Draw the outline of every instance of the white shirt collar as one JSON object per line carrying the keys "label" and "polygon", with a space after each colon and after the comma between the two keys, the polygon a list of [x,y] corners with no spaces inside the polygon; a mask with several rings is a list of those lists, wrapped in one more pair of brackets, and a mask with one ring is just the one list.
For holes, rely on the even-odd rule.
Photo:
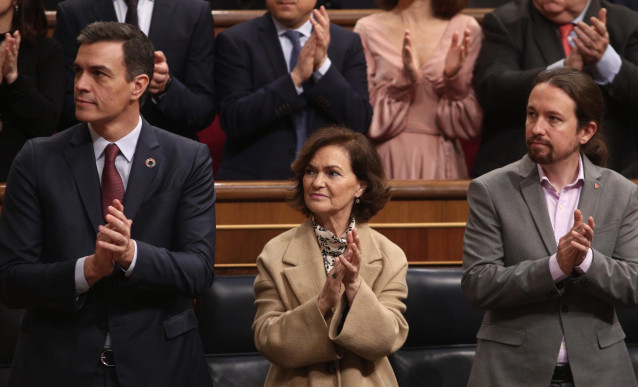
{"label": "white shirt collar", "polygon": [[[295,30],[301,33],[304,36],[309,38],[312,33],[312,23],[308,19],[303,25],[296,29]],[[284,26],[280,23],[273,17],[271,16],[275,26],[277,33],[278,36],[281,36],[285,31],[290,30]]]}
{"label": "white shirt collar", "polygon": [[[581,154],[579,158],[578,169],[578,174],[576,178],[572,183],[568,184],[568,186],[574,185],[577,182],[581,180],[584,181],[584,171],[582,159],[582,155]],[[541,184],[544,180],[551,184],[543,169],[540,164],[537,163],[537,166],[540,180]]]}
{"label": "white shirt collar", "polygon": [[[121,154],[126,158],[127,162],[131,163],[141,131],[142,121],[141,117],[140,117],[136,126],[132,131],[122,138],[115,142],[115,143],[120,149]],[[105,147],[111,143],[99,135],[92,127],[90,123],[88,123],[89,132],[90,132],[93,143],[95,158],[96,160],[103,156]]]}

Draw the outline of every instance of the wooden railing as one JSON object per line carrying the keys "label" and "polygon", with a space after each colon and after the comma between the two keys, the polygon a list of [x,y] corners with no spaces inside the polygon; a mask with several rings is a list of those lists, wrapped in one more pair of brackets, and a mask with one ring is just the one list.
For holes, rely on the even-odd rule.
{"label": "wooden railing", "polygon": [[[239,23],[250,20],[263,14],[266,10],[212,10],[215,26],[215,34]],[[378,11],[375,9],[340,9],[327,11],[332,22],[345,28],[352,29],[358,19]],[[493,8],[470,8],[462,11],[464,14],[475,17],[480,24],[485,14],[491,12]],[[56,11],[46,11],[48,26],[48,35],[52,36],[56,15]]]}

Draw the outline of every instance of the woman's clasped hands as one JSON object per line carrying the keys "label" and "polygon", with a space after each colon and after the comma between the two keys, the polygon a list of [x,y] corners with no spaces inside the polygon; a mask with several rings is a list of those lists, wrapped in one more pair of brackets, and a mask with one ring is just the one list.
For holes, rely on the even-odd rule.
{"label": "woman's clasped hands", "polygon": [[18,56],[18,52],[21,40],[20,33],[16,30],[13,34],[7,33],[5,35],[5,40],[0,45],[0,84],[5,81],[10,84],[16,80],[18,76],[18,68],[17,64]]}
{"label": "woman's clasped hands", "polygon": [[329,272],[323,288],[318,297],[318,306],[324,317],[328,318],[332,315],[341,295],[341,285],[344,284],[346,298],[351,305],[359,289],[362,280],[360,275],[361,253],[360,241],[355,228],[346,234],[347,249],[345,254],[339,256],[335,261],[333,269]]}

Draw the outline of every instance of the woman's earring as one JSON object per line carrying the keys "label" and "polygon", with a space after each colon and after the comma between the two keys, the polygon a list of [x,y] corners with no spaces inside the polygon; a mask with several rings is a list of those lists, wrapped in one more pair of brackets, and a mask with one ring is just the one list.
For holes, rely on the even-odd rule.
{"label": "woman's earring", "polygon": [[360,199],[357,197],[355,201],[357,205],[358,204],[360,203]]}

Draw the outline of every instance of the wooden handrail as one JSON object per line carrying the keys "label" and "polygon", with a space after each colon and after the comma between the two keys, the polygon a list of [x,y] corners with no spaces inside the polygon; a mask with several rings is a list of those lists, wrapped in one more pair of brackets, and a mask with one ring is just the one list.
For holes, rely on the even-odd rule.
{"label": "wooden handrail", "polygon": [[[392,198],[398,199],[429,200],[465,200],[469,180],[436,181],[430,180],[392,180],[390,184]],[[285,181],[237,181],[235,182],[216,182],[215,187],[218,201],[222,202],[231,200],[250,201],[262,201],[266,200],[281,201],[286,200],[293,191],[292,183]]]}
{"label": "wooden handrail", "polygon": [[[409,180],[396,180],[390,182],[392,198],[399,199],[430,200],[465,200],[469,180],[441,181]],[[262,201],[266,200],[281,201],[285,200],[291,192],[293,187],[290,182],[284,181],[239,181],[235,182],[216,182],[215,187],[218,201]],[[2,206],[6,183],[0,183],[0,204]]]}
{"label": "wooden handrail", "polygon": [[[213,10],[212,13],[214,20],[216,33],[225,29],[260,16],[265,12],[265,8],[258,10]],[[379,11],[378,9],[336,9],[327,11],[332,22],[341,26],[352,29],[357,20],[363,17]],[[481,24],[484,16],[484,15],[492,11],[494,8],[466,8],[461,13],[474,17]],[[55,25],[56,15],[56,11],[52,10],[47,10],[46,14],[48,26],[48,35],[51,36]]]}

